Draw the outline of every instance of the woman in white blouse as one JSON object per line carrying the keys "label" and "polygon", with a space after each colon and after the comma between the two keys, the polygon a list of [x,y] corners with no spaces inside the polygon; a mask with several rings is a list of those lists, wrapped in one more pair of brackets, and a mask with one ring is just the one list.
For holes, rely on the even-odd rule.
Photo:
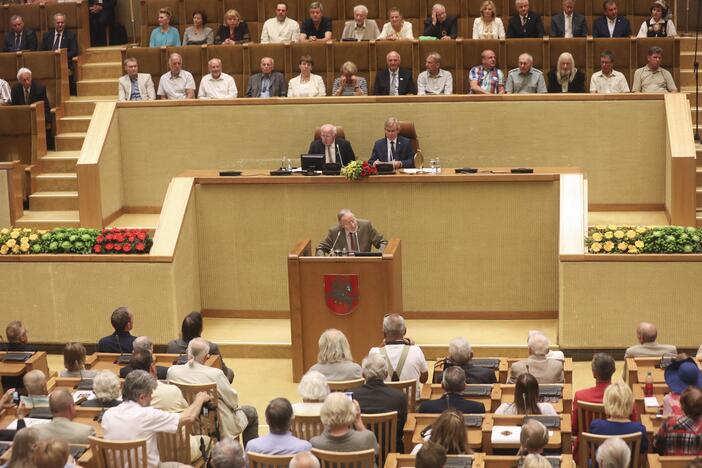
{"label": "woman in white blouse", "polygon": [[480,10],[481,16],[474,20],[472,39],[505,39],[505,30],[502,20],[496,16],[496,7],[492,0],[487,0],[483,2]]}
{"label": "woman in white blouse", "polygon": [[676,28],[672,20],[668,19],[668,8],[667,3],[663,0],[656,0],[650,8],[651,17],[643,22],[637,35],[637,38],[650,37],[672,37],[677,35]]}
{"label": "woman in white blouse", "polygon": [[411,40],[414,39],[411,23],[403,20],[403,17],[398,9],[392,9],[388,11],[389,22],[385,23],[377,39],[380,40],[398,40],[407,39]]}
{"label": "woman in white blouse", "polygon": [[289,81],[287,97],[303,97],[326,96],[326,89],[322,77],[311,73],[313,66],[313,60],[311,56],[307,55],[302,55],[299,61],[300,74]]}

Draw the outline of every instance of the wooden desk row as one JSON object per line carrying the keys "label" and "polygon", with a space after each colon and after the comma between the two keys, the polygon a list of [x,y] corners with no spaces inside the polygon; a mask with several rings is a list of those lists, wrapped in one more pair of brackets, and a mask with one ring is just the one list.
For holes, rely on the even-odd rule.
{"label": "wooden desk row", "polygon": [[[117,364],[117,358],[121,355],[118,353],[95,353],[86,357],[85,368],[91,370],[96,371],[109,370],[119,375],[119,370],[127,364]],[[159,353],[153,355],[156,366],[160,366],[169,367],[175,364],[178,359],[181,355],[177,354]],[[222,361],[220,355],[210,355],[208,359],[204,364],[208,366],[221,368]]]}
{"label": "wooden desk row", "polygon": [[[473,453],[472,455],[466,456],[449,455],[448,460],[454,458],[458,459],[466,457],[472,459],[471,468],[514,468],[517,464],[520,457],[516,456],[504,456],[490,455],[483,453]],[[384,468],[415,467],[415,455],[390,453],[386,459]],[[574,468],[575,464],[572,455],[566,454],[560,455],[560,466],[563,468]],[[656,467],[652,465],[651,468],[660,468],[660,466]]]}
{"label": "wooden desk row", "polygon": [[40,351],[36,352],[25,361],[23,362],[2,361],[6,353],[5,351],[0,351],[0,376],[12,376],[16,377],[21,376],[32,370],[41,370],[48,377],[50,377],[46,352]]}
{"label": "wooden desk row", "polygon": [[[660,367],[661,357],[639,357],[635,358],[625,358],[625,377],[628,384],[633,388],[634,384],[641,383],[645,383],[647,375],[650,371],[654,383],[665,383],[664,372],[666,371]],[[693,359],[702,370],[702,366],[697,358]]]}
{"label": "wooden desk row", "polygon": [[[512,364],[523,359],[523,358],[488,357],[490,358],[475,358],[476,361],[485,360],[493,360],[495,359],[500,360],[498,366],[495,370],[495,374],[496,378],[499,383],[506,383],[509,377],[509,372]],[[572,384],[573,361],[572,358],[566,358],[564,362],[564,373],[565,383]]]}

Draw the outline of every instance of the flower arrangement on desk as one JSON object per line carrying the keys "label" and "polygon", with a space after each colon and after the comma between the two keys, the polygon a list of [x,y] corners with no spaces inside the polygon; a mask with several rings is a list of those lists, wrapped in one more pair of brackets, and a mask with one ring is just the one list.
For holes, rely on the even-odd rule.
{"label": "flower arrangement on desk", "polygon": [[589,228],[586,242],[588,253],[599,254],[633,254],[646,253],[665,254],[702,253],[702,230],[692,227],[668,226],[640,226],[598,225]]}
{"label": "flower arrangement on desk", "polygon": [[149,252],[153,242],[147,231],[143,229],[125,229],[113,228],[111,229],[103,229],[95,239],[95,243],[92,248],[92,252],[96,254],[144,254]]}
{"label": "flower arrangement on desk", "polygon": [[369,165],[367,161],[362,161],[354,160],[347,165],[341,169],[341,174],[345,176],[349,180],[359,180],[368,176],[377,174],[377,167]]}

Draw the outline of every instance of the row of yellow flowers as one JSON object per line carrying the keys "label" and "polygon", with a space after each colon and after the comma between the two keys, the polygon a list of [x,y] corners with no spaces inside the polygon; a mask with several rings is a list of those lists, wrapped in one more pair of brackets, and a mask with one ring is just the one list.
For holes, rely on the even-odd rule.
{"label": "row of yellow flowers", "polygon": [[44,230],[35,230],[28,228],[12,228],[14,229],[3,228],[0,232],[0,255],[16,254],[25,253],[29,253],[32,246],[34,244],[40,240],[40,236],[48,232]]}
{"label": "row of yellow flowers", "polygon": [[646,233],[648,229],[643,226],[638,226],[633,228],[614,225],[598,225],[589,229],[588,244],[588,249],[590,253],[626,253],[633,254],[640,253],[646,245],[641,238],[642,234]]}

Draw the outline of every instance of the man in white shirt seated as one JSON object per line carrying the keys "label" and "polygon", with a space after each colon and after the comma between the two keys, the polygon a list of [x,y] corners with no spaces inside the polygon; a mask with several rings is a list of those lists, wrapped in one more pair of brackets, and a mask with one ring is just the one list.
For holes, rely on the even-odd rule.
{"label": "man in white shirt seated", "polygon": [[417,79],[417,83],[418,95],[435,95],[444,94],[448,95],[453,94],[453,78],[451,73],[445,70],[441,69],[441,56],[436,52],[432,52],[427,57],[425,63],[426,70],[420,73]]}
{"label": "man in white shirt seated", "polygon": [[606,50],[601,53],[600,62],[601,70],[592,74],[590,85],[590,92],[603,94],[614,93],[629,93],[630,89],[625,77],[621,72],[614,70],[614,66],[615,56],[613,52]]}
{"label": "man in white shirt seated", "polygon": [[95,436],[95,431],[92,426],[73,422],[77,414],[76,407],[71,394],[66,388],[58,388],[52,392],[49,398],[49,405],[53,418],[49,423],[38,425],[36,428],[39,434],[39,439],[60,439],[72,444],[87,444],[89,436]]}
{"label": "man in white shirt seated", "polygon": [[176,53],[172,53],[169,58],[169,67],[170,71],[161,76],[157,93],[161,99],[194,99],[196,86],[194,79],[191,73],[182,69],[182,57]]}
{"label": "man in white shirt seated", "polygon": [[198,96],[199,99],[233,99],[237,97],[238,91],[233,77],[226,73],[222,73],[222,61],[218,58],[212,58],[208,63],[208,69],[210,73],[204,76],[201,81]]}
{"label": "man in white shirt seated", "polygon": [[278,2],[276,5],[276,16],[265,21],[262,28],[261,35],[261,44],[276,43],[283,43],[298,42],[300,34],[300,25],[294,20],[287,17],[288,5],[284,2]]}

